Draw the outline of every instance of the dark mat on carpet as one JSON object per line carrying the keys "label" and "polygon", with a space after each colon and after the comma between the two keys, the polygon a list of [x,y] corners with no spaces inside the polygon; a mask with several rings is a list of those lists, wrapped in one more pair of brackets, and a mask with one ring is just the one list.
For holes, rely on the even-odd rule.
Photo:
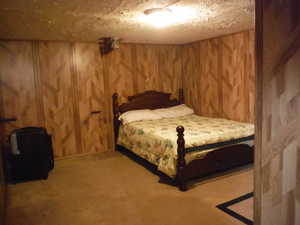
{"label": "dark mat on carpet", "polygon": [[218,205],[216,207],[233,217],[248,225],[253,225],[253,192],[246,194],[239,197],[226,202]]}

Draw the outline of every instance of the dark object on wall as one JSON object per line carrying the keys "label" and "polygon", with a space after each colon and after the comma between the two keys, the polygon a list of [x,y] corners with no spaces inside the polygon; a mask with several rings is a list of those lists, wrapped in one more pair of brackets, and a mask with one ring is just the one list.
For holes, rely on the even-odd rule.
{"label": "dark object on wall", "polygon": [[[187,184],[189,180],[197,178],[204,177],[213,173],[219,172],[236,167],[252,163],[254,159],[254,147],[251,147],[245,144],[239,144],[235,143],[234,145],[221,147],[218,151],[212,151],[208,153],[204,159],[195,159],[187,165],[185,158],[185,154],[194,149],[185,148],[184,127],[178,126],[176,130],[178,138],[177,141],[177,175],[173,181],[181,191],[187,190]],[[179,88],[179,99],[170,99],[171,95],[170,93],[166,93],[154,91],[148,91],[132,96],[128,96],[128,102],[119,105],[118,100],[118,94],[116,93],[112,95],[113,111],[113,115],[115,143],[115,149],[120,151],[124,150],[128,150],[121,146],[117,145],[117,141],[120,124],[119,117],[121,114],[130,110],[145,109],[155,109],[169,107],[185,103],[184,100],[183,90]],[[160,181],[164,182],[164,176],[160,176]],[[251,139],[255,137],[248,137]]]}
{"label": "dark object on wall", "polygon": [[24,127],[26,128],[17,129],[12,132],[9,138],[10,148],[7,158],[7,167],[6,171],[7,177],[9,182],[15,183],[24,181],[40,179],[47,179],[49,171],[54,168],[54,160],[52,146],[51,136],[47,132],[45,128],[35,127]]}
{"label": "dark object on wall", "polygon": [[110,37],[103,37],[105,38],[101,38],[99,39],[100,43],[99,41],[100,47],[100,51],[102,55],[105,55],[109,53],[115,49],[118,49],[119,48],[119,44],[120,40],[116,38]]}

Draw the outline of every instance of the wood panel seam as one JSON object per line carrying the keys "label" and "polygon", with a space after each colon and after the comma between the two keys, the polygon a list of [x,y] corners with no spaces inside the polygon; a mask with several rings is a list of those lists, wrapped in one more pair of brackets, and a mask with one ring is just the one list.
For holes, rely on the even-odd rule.
{"label": "wood panel seam", "polygon": [[43,98],[43,86],[41,82],[41,76],[40,69],[39,64],[40,66],[39,49],[39,45],[38,41],[32,41],[32,51],[33,63],[34,79],[35,95],[36,103],[38,107],[37,110],[37,116],[40,126],[44,127],[46,126],[45,121],[45,116]]}
{"label": "wood panel seam", "polygon": [[79,93],[78,86],[78,80],[77,63],[76,56],[74,43],[71,43],[69,47],[71,52],[70,57],[71,55],[71,60],[70,67],[72,86],[73,86],[72,91],[73,91],[72,98],[73,111],[74,121],[75,133],[77,146],[77,152],[81,153],[83,152],[82,139],[81,131],[80,126],[79,104],[79,96],[78,91]]}

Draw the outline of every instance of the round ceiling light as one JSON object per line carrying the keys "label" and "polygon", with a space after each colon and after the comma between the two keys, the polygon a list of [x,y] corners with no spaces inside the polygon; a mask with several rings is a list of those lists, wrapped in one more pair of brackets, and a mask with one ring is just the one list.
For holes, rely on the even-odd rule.
{"label": "round ceiling light", "polygon": [[153,8],[145,10],[143,14],[139,17],[139,21],[143,23],[146,23],[152,26],[159,28],[161,28],[172,25],[176,25],[185,23],[197,17],[197,14],[193,8],[190,8],[178,6],[168,6],[170,7],[157,8]]}
{"label": "round ceiling light", "polygon": [[166,14],[171,13],[171,10],[168,8],[150,8],[152,9],[148,9],[144,11],[145,16],[146,15],[149,15],[158,13],[162,14],[162,13]]}
{"label": "round ceiling light", "polygon": [[145,14],[144,21],[145,22],[159,28],[167,26],[173,24],[176,20],[175,16],[169,8],[152,8],[144,11],[144,16]]}

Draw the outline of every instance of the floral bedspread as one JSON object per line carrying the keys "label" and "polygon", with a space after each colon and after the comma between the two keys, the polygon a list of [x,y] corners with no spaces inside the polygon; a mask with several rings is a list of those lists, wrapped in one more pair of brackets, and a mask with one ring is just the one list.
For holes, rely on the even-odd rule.
{"label": "floral bedspread", "polygon": [[[168,118],[156,120],[134,122],[121,126],[119,131],[118,144],[123,146],[132,151],[141,157],[158,166],[158,169],[171,177],[176,176],[177,143],[177,136],[176,127],[181,124],[185,129],[184,135],[185,141],[185,148],[228,141],[253,135],[254,133],[254,124],[243,123],[224,119],[201,117],[193,114],[191,115],[173,118]],[[186,154],[186,159],[187,163],[195,159],[199,159],[204,158],[207,153],[216,149],[210,149],[198,152],[193,152]]]}

